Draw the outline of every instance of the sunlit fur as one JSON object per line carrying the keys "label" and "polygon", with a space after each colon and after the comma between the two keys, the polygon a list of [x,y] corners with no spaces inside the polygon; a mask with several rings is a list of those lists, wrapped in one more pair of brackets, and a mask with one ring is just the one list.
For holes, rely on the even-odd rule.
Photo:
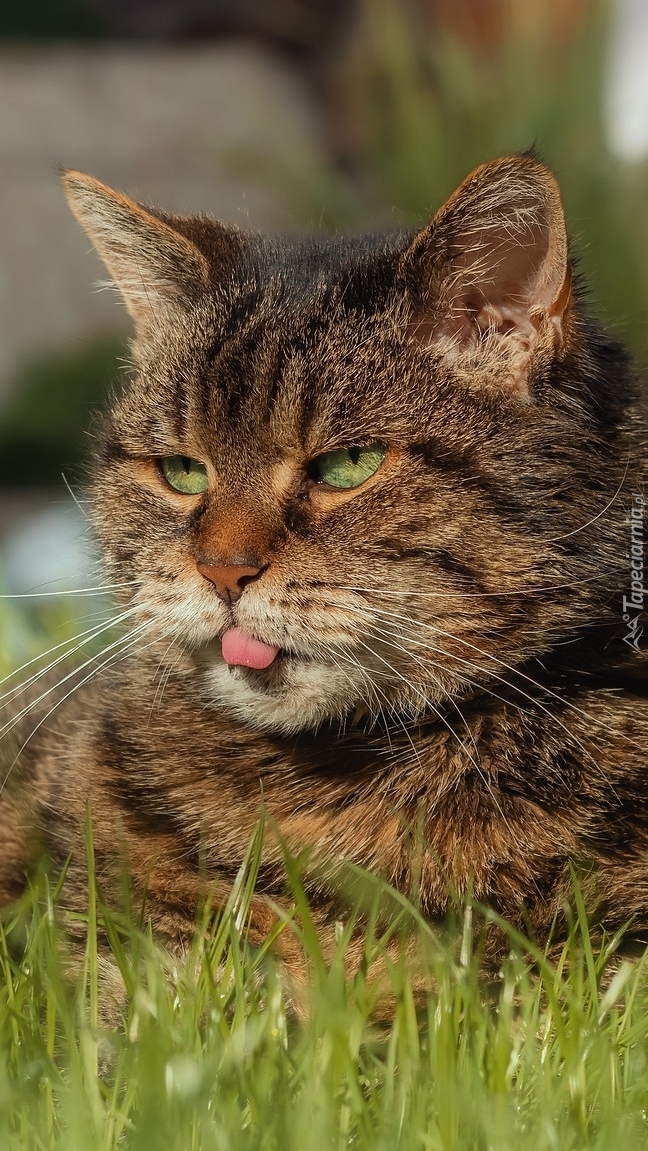
{"label": "sunlit fur", "polygon": [[[65,177],[71,205],[105,261],[135,323],[133,376],[96,429],[89,505],[105,572],[129,630],[98,658],[9,697],[1,825],[8,829],[0,856],[0,893],[16,894],[36,845],[61,864],[71,852],[69,904],[80,906],[83,887],[77,826],[88,801],[96,821],[97,852],[107,877],[124,854],[160,935],[187,940],[205,866],[222,896],[242,858],[262,800],[288,844],[311,852],[322,923],[335,916],[335,898],[322,878],[341,857],[375,869],[405,891],[417,883],[421,905],[431,917],[445,913],[450,886],[547,932],[567,889],[570,861],[585,865],[587,899],[605,923],[648,922],[648,720],[645,707],[646,657],[626,644],[621,598],[628,590],[629,508],[645,482],[645,417],[625,354],[590,318],[569,257],[559,193],[551,174],[533,158],[516,156],[478,168],[423,230],[389,236],[270,238],[242,233],[202,217],[178,218],[147,210],[78,172]],[[388,449],[378,470],[355,489],[333,489],[313,478],[311,462],[324,452],[375,443]],[[281,650],[264,671],[226,666],[219,640],[232,626]],[[180,454],[205,464],[210,485],[203,495],[180,494],[164,480],[160,460]],[[258,570],[233,604],[199,571],[198,563]],[[266,844],[260,890],[281,900],[280,848]],[[253,927],[260,937],[273,918],[260,894]],[[421,859],[413,827],[430,849]]]}

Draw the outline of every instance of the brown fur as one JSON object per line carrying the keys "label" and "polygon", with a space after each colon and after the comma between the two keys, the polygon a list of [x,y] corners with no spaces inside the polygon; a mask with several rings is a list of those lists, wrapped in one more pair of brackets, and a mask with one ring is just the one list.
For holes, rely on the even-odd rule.
{"label": "brown fur", "polygon": [[[5,778],[0,805],[0,898],[12,900],[39,851],[59,866],[71,854],[66,903],[80,910],[86,896],[81,827],[90,804],[101,884],[108,892],[124,858],[159,937],[174,947],[187,942],[205,883],[225,898],[263,805],[292,850],[310,851],[308,890],[320,924],[335,916],[338,861],[354,860],[408,893],[414,884],[426,915],[444,917],[451,889],[467,891],[543,939],[568,892],[570,860],[581,868],[590,913],[611,929],[634,915],[637,928],[648,928],[648,723],[645,654],[626,644],[621,598],[629,593],[630,508],[645,486],[645,425],[624,353],[596,327],[574,289],[558,189],[546,169],[530,157],[513,157],[478,168],[423,231],[389,237],[264,239],[200,218],[176,218],[143,208],[77,172],[65,177],[71,206],[95,242],[136,323],[136,373],[105,419],[97,445],[90,503],[108,580],[123,585],[117,598],[143,630],[92,675],[84,669],[34,706],[5,739]],[[314,481],[310,462],[326,451],[378,441],[388,447],[383,465],[359,487],[342,491]],[[226,670],[218,638],[234,624],[283,651],[267,671]],[[252,930],[261,939],[273,920],[266,900],[285,898],[280,847],[267,837]],[[180,454],[207,464],[210,490],[195,497],[173,491],[160,473],[159,459]],[[257,571],[233,605],[196,569],[198,564]],[[415,826],[428,844],[421,859]]]}

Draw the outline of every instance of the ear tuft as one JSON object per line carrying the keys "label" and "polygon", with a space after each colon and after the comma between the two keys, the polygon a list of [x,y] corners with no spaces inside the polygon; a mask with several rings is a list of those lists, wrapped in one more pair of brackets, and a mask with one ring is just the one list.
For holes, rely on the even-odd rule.
{"label": "ear tuft", "polygon": [[498,159],[473,171],[427,226],[417,235],[405,256],[406,272],[418,298],[410,332],[422,346],[433,348],[471,375],[492,381],[511,394],[527,397],[530,360],[539,343],[557,348],[562,344],[564,319],[572,296],[564,216],[558,187],[551,173],[535,159],[526,156]]}
{"label": "ear tuft", "polygon": [[72,170],[62,172],[63,185],[70,208],[87,233],[121,294],[140,338],[149,338],[189,305],[209,283],[209,267],[205,258],[190,240],[138,204],[88,175]]}

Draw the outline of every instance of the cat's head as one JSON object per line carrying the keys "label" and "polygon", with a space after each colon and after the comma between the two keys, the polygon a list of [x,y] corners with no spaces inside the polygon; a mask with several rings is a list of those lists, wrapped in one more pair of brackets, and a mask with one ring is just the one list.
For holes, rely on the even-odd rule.
{"label": "cat's head", "polygon": [[573,300],[562,206],[554,177],[531,157],[513,157],[476,169],[423,230],[389,236],[270,238],[246,233],[202,217],[182,218],[147,209],[75,171],[64,176],[69,203],[95,244],[136,325],[134,378],[107,416],[100,436],[93,489],[94,522],[111,578],[129,583],[140,613],[172,663],[181,648],[195,694],[255,725],[288,732],[350,717],[429,714],[485,683],[497,684],[508,668],[541,653],[597,611],[599,557],[581,545],[582,525],[600,509],[617,473],[596,414],[600,371],[588,358]]}

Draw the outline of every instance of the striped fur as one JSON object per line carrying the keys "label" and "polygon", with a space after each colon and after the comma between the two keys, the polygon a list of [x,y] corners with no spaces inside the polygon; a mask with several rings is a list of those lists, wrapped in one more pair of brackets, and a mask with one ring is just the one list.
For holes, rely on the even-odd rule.
{"label": "striped fur", "polygon": [[[77,172],[66,177],[70,203],[97,246],[136,323],[133,378],[107,413],[98,435],[89,495],[107,581],[123,585],[116,598],[131,630],[97,664],[31,687],[32,706],[13,724],[25,696],[8,701],[0,814],[0,896],[12,900],[39,853],[59,866],[72,855],[65,891],[68,907],[83,908],[85,881],[81,831],[87,803],[92,811],[101,884],[109,894],[125,862],[158,935],[171,946],[185,945],[206,883],[225,896],[263,805],[293,851],[309,851],[308,890],[322,926],[338,915],[335,876],[342,860],[353,860],[417,896],[430,918],[446,915],[450,889],[466,891],[544,937],[567,896],[570,860],[582,868],[589,911],[610,928],[635,915],[637,928],[648,929],[648,722],[645,654],[626,643],[621,599],[629,587],[630,508],[645,491],[645,417],[624,352],[595,325],[573,280],[558,189],[546,168],[527,156],[495,161],[474,172],[424,230],[391,236],[265,239],[200,218],[177,218],[143,208]],[[335,490],[314,482],[308,464],[325,451],[378,441],[388,448],[383,466],[356,490]],[[195,568],[199,554],[219,564],[256,556],[263,571],[231,606]],[[233,625],[282,650],[266,671],[226,667],[219,637]],[[252,929],[261,938],[274,918],[266,898],[284,899],[280,846],[267,836]],[[187,497],[168,488],[158,460],[176,454],[199,459],[209,470],[209,492]]]}

